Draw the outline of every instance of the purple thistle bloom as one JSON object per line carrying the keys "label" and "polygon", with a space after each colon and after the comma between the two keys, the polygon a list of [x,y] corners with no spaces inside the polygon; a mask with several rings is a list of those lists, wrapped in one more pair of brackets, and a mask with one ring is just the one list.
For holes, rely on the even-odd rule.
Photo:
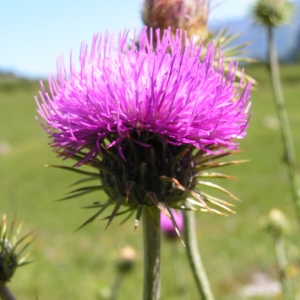
{"label": "purple thistle bloom", "polygon": [[40,94],[42,104],[37,100],[39,114],[44,119],[55,148],[62,149],[73,149],[74,153],[78,150],[85,148],[91,149],[88,157],[97,155],[100,151],[100,144],[107,138],[111,143],[107,146],[119,145],[129,135],[137,134],[138,138],[134,141],[147,147],[147,141],[139,141],[140,133],[144,132],[172,145],[189,144],[204,151],[210,152],[209,146],[214,145],[234,149],[238,146],[232,139],[245,137],[250,87],[248,85],[240,96],[234,86],[235,68],[233,62],[226,77],[223,72],[221,58],[217,67],[213,67],[214,45],[210,44],[205,58],[200,62],[201,49],[190,41],[186,40],[186,47],[182,49],[182,34],[179,30],[175,38],[170,35],[170,31],[165,31],[162,40],[154,51],[144,29],[140,35],[140,42],[138,51],[134,46],[135,40],[131,49],[127,45],[127,34],[119,35],[118,50],[114,51],[115,46],[111,36],[95,36],[89,53],[86,45],[82,45],[80,56],[80,71],[76,70],[71,63],[69,76],[62,65],[58,72],[58,80],[49,79],[50,96],[44,90]]}
{"label": "purple thistle bloom", "polygon": [[[58,71],[58,79],[49,78],[49,95],[42,86],[40,94],[41,101],[36,97],[38,112],[46,124],[43,126],[50,136],[52,146],[60,156],[76,159],[77,163],[73,168],[61,167],[88,176],[87,180],[100,179],[103,185],[85,187],[74,190],[67,199],[98,190],[104,190],[109,198],[105,204],[94,204],[100,210],[85,223],[92,221],[111,204],[116,204],[108,223],[118,214],[119,208],[125,206],[131,212],[137,209],[136,224],[137,225],[144,206],[155,206],[170,218],[174,226],[177,226],[170,208],[183,208],[182,201],[189,201],[194,208],[219,212],[208,207],[206,203],[212,203],[230,211],[225,202],[196,189],[197,184],[207,185],[220,190],[232,197],[232,194],[218,186],[197,179],[204,177],[230,178],[225,174],[201,172],[222,164],[211,161],[229,154],[240,145],[233,140],[244,138],[247,125],[251,84],[235,86],[235,72],[238,66],[231,62],[228,72],[224,73],[222,56],[215,62],[214,44],[210,43],[204,51],[205,55],[201,55],[204,45],[198,46],[178,29],[174,37],[169,30],[165,30],[161,38],[160,30],[156,31],[155,50],[153,44],[152,29],[149,38],[145,27],[138,38],[133,40],[130,46],[127,42],[127,34],[120,34],[116,45],[111,35],[95,35],[89,52],[87,44],[81,46],[79,71],[73,66],[72,61],[69,75],[62,62]],[[82,171],[74,168],[83,164],[88,164],[98,169],[98,173]]]}

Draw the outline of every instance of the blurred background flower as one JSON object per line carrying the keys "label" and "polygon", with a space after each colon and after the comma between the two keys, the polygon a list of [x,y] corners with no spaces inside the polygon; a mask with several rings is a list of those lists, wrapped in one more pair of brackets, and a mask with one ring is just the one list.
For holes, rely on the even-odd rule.
{"label": "blurred background flower", "polygon": [[145,0],[143,5],[142,14],[142,20],[146,26],[154,28],[166,29],[170,27],[173,34],[175,34],[178,28],[187,32],[189,37],[205,37],[207,33],[207,23],[209,11],[209,0]]}
{"label": "blurred background flower", "polygon": [[295,12],[295,7],[292,2],[284,0],[257,0],[253,5],[251,9],[251,14],[254,20],[259,23],[263,25],[274,26],[280,26],[284,24],[290,23]]}
{"label": "blurred background flower", "polygon": [[[164,235],[169,239],[171,240],[176,239],[178,239],[178,233],[171,220],[163,213],[162,212],[160,216],[161,226],[161,230]],[[182,233],[183,229],[183,219],[182,212],[180,211],[176,211],[172,210],[172,215],[173,213],[174,220],[176,223],[180,234]]]}

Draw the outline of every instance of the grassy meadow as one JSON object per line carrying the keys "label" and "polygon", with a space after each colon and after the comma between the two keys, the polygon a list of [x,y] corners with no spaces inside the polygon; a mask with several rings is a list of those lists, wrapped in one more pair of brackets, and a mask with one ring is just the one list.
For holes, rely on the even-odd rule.
{"label": "grassy meadow", "polygon": [[[61,164],[72,165],[57,158],[48,145],[47,135],[35,120],[36,108],[33,96],[38,94],[39,84],[33,81],[9,79],[2,76],[0,81],[0,215],[6,213],[10,221],[16,212],[19,220],[24,220],[23,234],[34,229],[37,235],[31,247],[31,257],[35,262],[18,270],[9,285],[17,299],[63,300],[103,299],[103,292],[111,287],[116,276],[115,266],[120,248],[129,245],[137,250],[137,260],[134,270],[125,279],[120,291],[119,299],[141,299],[143,270],[142,227],[134,231],[133,218],[121,226],[117,218],[108,229],[104,230],[106,222],[98,220],[81,230],[74,232],[94,211],[80,208],[105,198],[103,193],[95,193],[88,196],[62,202],[54,202],[70,190],[68,186],[81,177],[66,171],[45,167],[44,164]],[[242,152],[231,159],[249,159],[249,162],[221,170],[225,173],[238,176],[239,180],[225,181],[216,181],[237,195],[242,201],[236,203],[236,214],[225,217],[204,213],[197,213],[197,224],[198,242],[206,270],[212,285],[216,300],[242,300],[247,298],[239,294],[241,288],[250,283],[254,274],[265,274],[274,280],[278,279],[276,257],[271,237],[259,228],[260,219],[273,208],[280,208],[288,217],[292,225],[292,229],[286,240],[290,259],[294,266],[300,265],[300,255],[299,228],[295,218],[294,205],[291,201],[286,168],[283,162],[284,156],[279,128],[273,101],[270,81],[266,67],[262,65],[253,65],[245,70],[259,82],[257,90],[252,93],[252,115],[247,137],[241,143]],[[191,276],[184,253],[184,247],[179,243],[171,244],[163,238],[162,245],[162,299],[174,300],[184,299],[191,300],[198,299],[196,288]],[[297,150],[297,156],[300,162],[300,65],[281,65],[281,72],[286,102]],[[300,287],[300,275],[295,274],[295,281]],[[252,299],[276,299],[273,297],[257,297]],[[178,289],[178,280],[182,286]]]}

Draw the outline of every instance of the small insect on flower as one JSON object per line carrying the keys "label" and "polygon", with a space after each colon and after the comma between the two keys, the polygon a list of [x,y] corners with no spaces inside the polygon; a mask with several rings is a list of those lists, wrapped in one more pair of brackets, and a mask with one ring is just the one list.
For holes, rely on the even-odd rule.
{"label": "small insect on flower", "polygon": [[[197,45],[183,32],[178,30],[175,36],[167,29],[161,35],[159,30],[147,32],[146,27],[129,45],[126,32],[119,35],[117,44],[110,34],[94,36],[90,50],[85,43],[81,47],[79,71],[75,68],[72,62],[68,74],[62,62],[58,71],[57,79],[50,77],[49,82],[49,94],[43,86],[39,96],[36,100],[41,121],[50,138],[53,149],[60,156],[66,159],[73,159],[76,163],[72,167],[54,166],[87,176],[75,184],[101,180],[101,184],[92,185],[75,189],[62,200],[69,199],[95,191],[105,191],[108,197],[106,202],[89,206],[98,208],[98,212],[85,222],[84,225],[94,220],[110,205],[115,206],[108,218],[108,226],[115,216],[127,213],[129,218],[136,211],[136,227],[145,206],[158,209],[170,218],[177,228],[171,209],[185,209],[185,202],[189,201],[195,209],[220,213],[217,209],[208,205],[212,204],[229,211],[230,204],[206,193],[197,187],[203,184],[218,189],[235,198],[231,193],[216,185],[201,179],[214,177],[231,178],[227,175],[207,172],[211,168],[237,163],[241,161],[223,162],[213,161],[233,153],[239,146],[236,140],[244,138],[248,122],[249,101],[251,86],[241,81],[237,88],[234,83],[237,66],[233,61],[224,73],[222,55],[214,65],[215,50],[213,42],[209,44],[204,58],[200,59],[204,45]],[[82,165],[90,166],[95,172],[80,168]],[[156,34],[155,49],[152,42]]]}

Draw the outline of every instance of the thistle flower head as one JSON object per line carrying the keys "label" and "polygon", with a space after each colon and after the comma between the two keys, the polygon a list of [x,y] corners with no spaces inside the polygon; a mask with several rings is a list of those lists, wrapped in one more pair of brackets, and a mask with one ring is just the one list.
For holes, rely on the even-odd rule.
{"label": "thistle flower head", "polygon": [[288,1],[284,0],[257,0],[252,9],[251,12],[253,19],[258,23],[268,26],[280,26],[290,22],[292,18],[293,14],[294,7],[292,3]]}
{"label": "thistle flower head", "polygon": [[209,0],[145,0],[143,7],[142,14],[143,21],[146,26],[155,28],[166,29],[170,27],[172,32],[175,33],[178,28],[187,31],[189,37],[196,36],[205,36],[208,28],[206,27],[209,11]]}
{"label": "thistle flower head", "polygon": [[20,244],[25,241],[25,239],[30,235],[26,235],[19,240],[17,240],[19,234],[22,227],[22,222],[18,227],[14,233],[15,219],[13,221],[9,230],[7,225],[6,215],[3,215],[2,223],[0,221],[0,287],[2,286],[11,279],[15,272],[18,267],[27,264],[26,260],[28,253],[22,256],[24,251],[28,246],[30,242],[25,243],[19,250]]}
{"label": "thistle flower head", "polygon": [[[197,199],[197,205],[204,210],[208,209],[206,202],[223,204],[205,194],[200,195],[194,188],[198,183],[200,172],[219,165],[211,160],[227,155],[240,145],[234,140],[244,138],[248,120],[250,86],[241,83],[237,89],[234,84],[236,64],[231,63],[228,72],[224,73],[222,57],[218,58],[218,65],[214,66],[214,45],[210,42],[204,59],[200,59],[202,49],[179,30],[174,37],[169,30],[165,30],[160,40],[160,30],[156,31],[157,41],[155,50],[152,43],[154,34],[151,30],[149,39],[146,27],[138,37],[139,45],[137,49],[135,40],[128,47],[127,34],[120,34],[117,45],[109,34],[95,36],[90,49],[83,43],[81,50],[79,71],[72,64],[68,75],[62,63],[58,71],[58,79],[49,78],[50,93],[46,92],[43,86],[40,95],[40,100],[36,98],[39,113],[45,124],[43,125],[51,139],[51,145],[60,156],[76,159],[76,167],[86,163],[97,169],[97,173],[82,171],[75,168],[62,167],[88,176],[87,180],[101,179],[102,185],[80,188],[73,191],[64,199],[68,199],[97,190],[105,190],[109,199],[105,204],[99,203],[92,206],[100,209],[88,222],[94,219],[110,204],[114,204],[115,208],[109,218],[109,223],[118,213],[120,206],[127,206],[128,211],[137,210],[137,221],[144,205],[157,207],[172,219],[169,207],[176,207],[189,196]],[[183,35],[185,39],[185,47],[182,46]]]}

